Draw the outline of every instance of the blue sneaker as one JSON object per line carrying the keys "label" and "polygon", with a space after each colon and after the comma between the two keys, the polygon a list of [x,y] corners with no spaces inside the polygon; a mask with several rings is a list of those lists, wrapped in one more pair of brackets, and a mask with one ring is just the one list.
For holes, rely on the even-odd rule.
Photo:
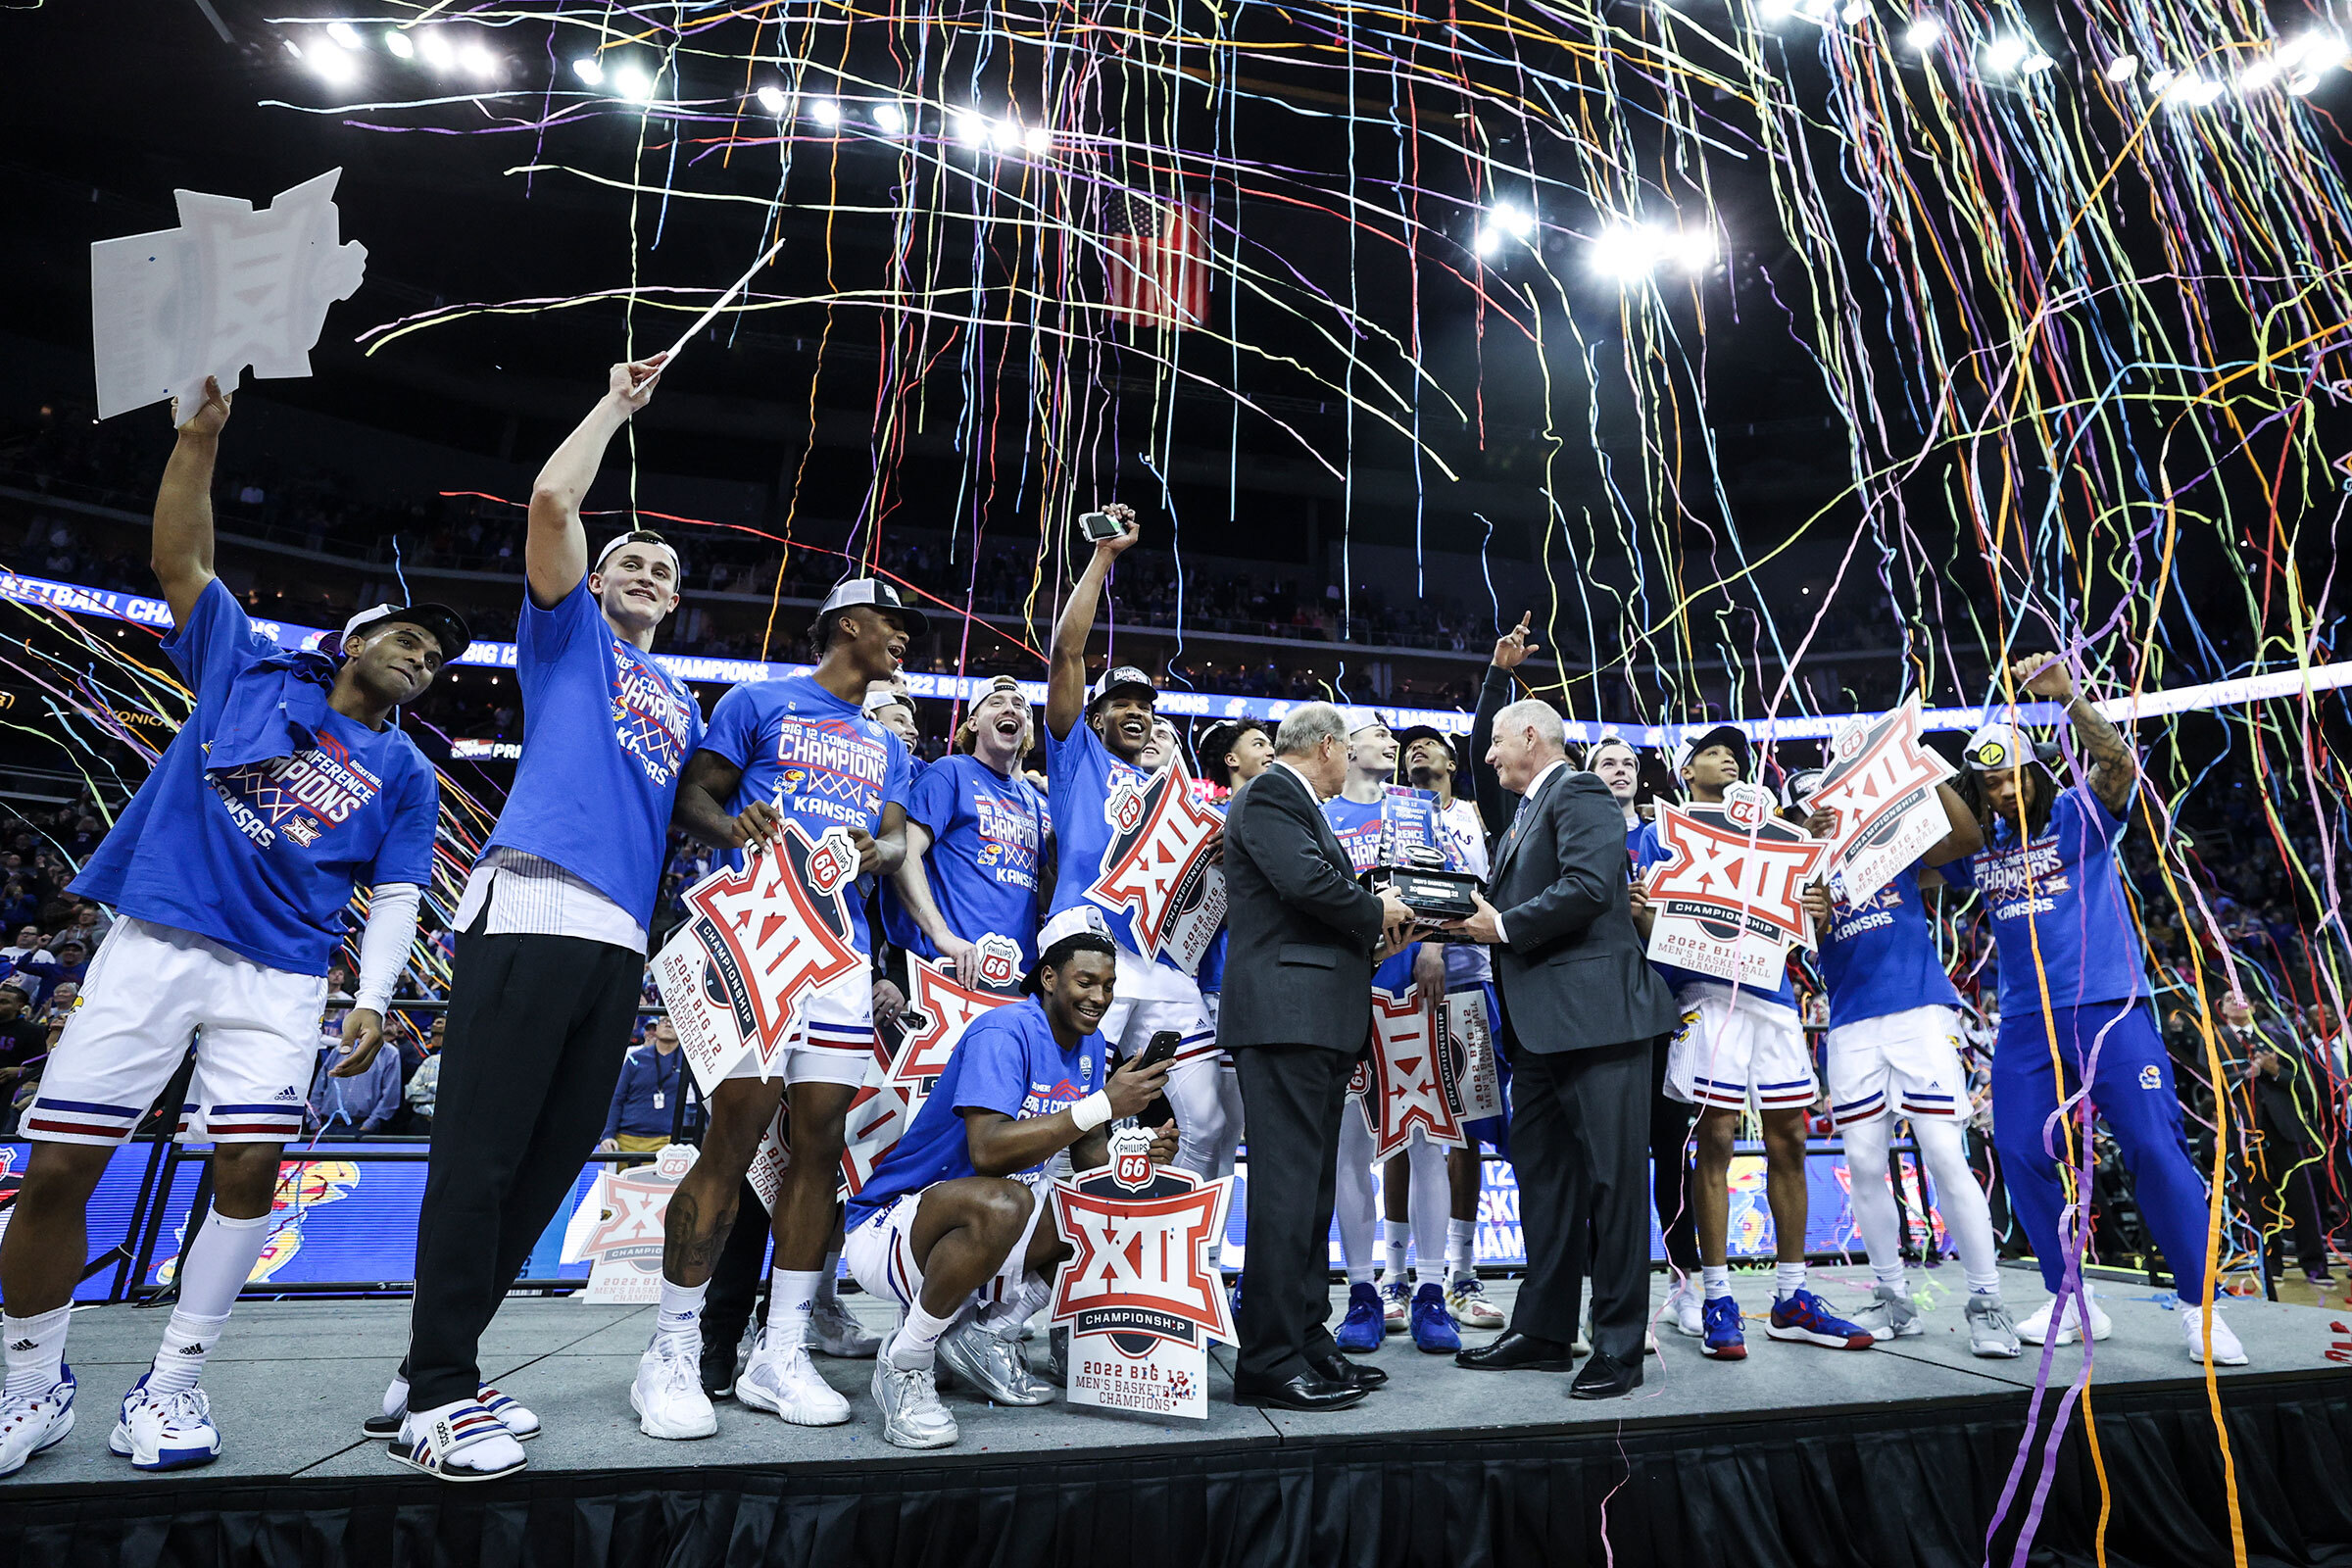
{"label": "blue sneaker", "polygon": [[1831,1314],[1826,1302],[1808,1291],[1799,1290],[1775,1300],[1766,1331],[1772,1339],[1800,1342],[1840,1349],[1869,1349],[1877,1341],[1870,1330]]}
{"label": "blue sneaker", "polygon": [[1339,1350],[1348,1353],[1365,1353],[1379,1348],[1385,1338],[1383,1308],[1379,1293],[1369,1283],[1350,1285],[1347,1316],[1335,1338]]}
{"label": "blue sneaker", "polygon": [[1412,1298],[1410,1310],[1410,1331],[1414,1346],[1423,1352],[1451,1354],[1462,1348],[1459,1336],[1446,1303],[1442,1287],[1431,1281],[1421,1284]]}
{"label": "blue sneaker", "polygon": [[1703,1335],[1700,1349],[1702,1354],[1712,1358],[1728,1360],[1744,1359],[1745,1351],[1741,1312],[1736,1300],[1729,1297],[1704,1300],[1702,1311]]}

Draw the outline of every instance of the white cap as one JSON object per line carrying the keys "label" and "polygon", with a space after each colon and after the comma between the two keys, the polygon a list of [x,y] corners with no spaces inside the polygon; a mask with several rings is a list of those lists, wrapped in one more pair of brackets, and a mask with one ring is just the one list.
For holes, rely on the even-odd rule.
{"label": "white cap", "polygon": [[664,539],[638,537],[644,530],[632,530],[617,534],[600,549],[592,569],[601,571],[607,561],[625,544],[634,542],[664,550],[670,557],[674,571],[682,572],[682,562],[675,548]]}
{"label": "white cap", "polygon": [[861,708],[862,714],[870,717],[886,707],[904,705],[913,710],[912,697],[888,681],[874,681],[869,684]]}
{"label": "white cap", "polygon": [[2027,761],[2041,760],[2040,751],[2011,722],[1996,720],[1981,725],[1970,737],[1964,749],[1963,758],[1967,766],[1978,771],[2008,769]]}
{"label": "white cap", "polygon": [[1348,728],[1348,735],[1350,740],[1363,731],[1374,727],[1389,728],[1387,720],[1377,709],[1349,707],[1342,710]]}
{"label": "white cap", "polygon": [[923,636],[928,628],[927,617],[920,612],[906,605],[895,587],[876,577],[851,578],[835,585],[819,608],[819,617],[835,611],[863,605],[898,614],[904,622],[906,631],[910,638]]}
{"label": "white cap", "polygon": [[1023,980],[1023,990],[1034,991],[1038,972],[1043,966],[1044,956],[1055,945],[1074,936],[1093,934],[1112,941],[1103,913],[1091,904],[1081,903],[1054,913],[1045,922],[1038,935],[1035,950],[1039,957]]}

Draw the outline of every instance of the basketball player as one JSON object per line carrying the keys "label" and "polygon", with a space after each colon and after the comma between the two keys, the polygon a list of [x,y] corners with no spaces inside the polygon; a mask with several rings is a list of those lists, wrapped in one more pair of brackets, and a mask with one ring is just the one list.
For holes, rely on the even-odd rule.
{"label": "basketball player", "polygon": [[[737,1402],[806,1427],[846,1423],[850,1405],[817,1372],[807,1348],[809,1320],[838,1265],[827,1245],[834,1233],[847,1110],[874,1058],[872,990],[862,974],[809,1002],[806,1032],[761,1078],[758,1054],[748,1052],[710,1097],[704,1149],[667,1204],[661,1310],[632,1386],[631,1401],[649,1438],[693,1439],[715,1433],[715,1416],[701,1381],[701,1313],[713,1264],[736,1218],[742,1183],[784,1095],[789,1095],[792,1159],[785,1168],[773,1212],[774,1258],[767,1319],[733,1389]],[[859,853],[859,875],[891,876],[902,863],[910,763],[899,735],[859,710],[870,686],[897,673],[907,643],[927,632],[927,620],[879,578],[858,578],[833,588],[809,632],[818,662],[812,673],[735,686],[721,699],[680,791],[679,817],[693,831],[714,835],[744,823],[738,855],[768,844],[790,818],[813,840],[843,825]],[[861,956],[871,956],[861,901],[851,901],[851,935]]]}
{"label": "basketball player", "polygon": [[[1762,1119],[1778,1260],[1776,1292],[1766,1333],[1772,1338],[1847,1349],[1868,1349],[1875,1343],[1869,1331],[1836,1316],[1806,1286],[1805,1112],[1818,1092],[1786,967],[1775,987],[1740,986],[1666,965],[1657,966],[1673,988],[1683,1020],[1668,1049],[1667,1089],[1676,1099],[1699,1105],[1692,1197],[1704,1281],[1702,1354],[1723,1361],[1745,1357],[1741,1313],[1731,1294],[1728,1268],[1729,1172],[1740,1116],[1753,1104]],[[1749,742],[1737,726],[1721,725],[1685,744],[1677,768],[1693,803],[1721,804],[1727,789],[1746,776],[1750,765]],[[1642,828],[1634,855],[1642,872],[1672,857],[1652,822]],[[1655,920],[1640,881],[1632,895],[1633,918],[1645,941]]]}
{"label": "basketball player", "polygon": [[118,913],[22,1123],[32,1152],[0,1248],[7,1379],[0,1393],[0,1474],[12,1473],[73,1430],[76,1382],[63,1360],[71,1301],[86,1256],[85,1207],[110,1160],[196,1043],[196,1064],[179,1116],[179,1137],[211,1144],[212,1208],[189,1218],[175,1279],[180,1293],[152,1364],[122,1398],[108,1447],[143,1471],[208,1464],[222,1445],[199,1377],[268,1240],[283,1144],[300,1133],[328,982],[355,886],[372,889],[355,1005],[344,1015],[336,1076],[358,1075],[383,1045],[383,1010],[410,955],[420,889],[430,878],[439,801],[435,772],[393,720],[469,642],[465,621],[442,606],[380,606],[351,617],[332,655],[285,652],[256,629],[213,569],[212,474],[230,401],[211,377],[181,425],[157,496],[151,558],[176,628],[163,645],[197,696],[196,708],[71,889]]}
{"label": "basketball player", "polygon": [[915,775],[906,803],[906,854],[883,904],[889,940],[912,955],[953,962],[959,984],[978,985],[976,940],[993,932],[1018,945],[1024,969],[1032,961],[1040,916],[1040,869],[1051,845],[1051,817],[1045,797],[1020,775],[1019,764],[1034,736],[1029,707],[1016,679],[1000,675],[960,724],[955,751]]}

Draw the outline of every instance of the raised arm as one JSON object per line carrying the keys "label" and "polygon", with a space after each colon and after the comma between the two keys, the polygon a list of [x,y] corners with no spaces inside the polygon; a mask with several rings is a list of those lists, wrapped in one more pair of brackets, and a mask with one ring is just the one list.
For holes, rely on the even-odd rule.
{"label": "raised arm", "polygon": [[587,543],[578,509],[596,477],[612,435],[649,401],[665,355],[658,355],[645,362],[612,367],[607,393],[548,459],[535,482],[529,506],[525,553],[526,578],[533,602],[543,609],[553,608],[576,588],[588,571]]}
{"label": "raised arm", "polygon": [[1982,827],[1957,791],[1947,783],[1937,785],[1939,799],[1944,807],[1949,830],[1944,838],[1927,852],[1920,860],[1923,866],[1933,868],[1972,856],[1982,849],[1984,843]]}
{"label": "raised arm", "polygon": [[2050,655],[2036,655],[2015,661],[2010,664],[2010,680],[2029,696],[2064,705],[2078,744],[2091,760],[2087,780],[2093,794],[2113,815],[2123,816],[2137,783],[2137,760],[2127,739],[2079,692],[2065,662]]}
{"label": "raised arm", "polygon": [[186,626],[201,593],[214,580],[215,527],[211,497],[220,434],[229,416],[229,397],[221,392],[217,378],[207,376],[201,404],[179,422],[176,442],[157,493],[150,561],[176,625]]}
{"label": "raised arm", "polygon": [[1125,531],[1117,538],[1098,542],[1090,561],[1078,578],[1055,625],[1051,652],[1045,722],[1056,743],[1067,738],[1085,710],[1087,646],[1104,583],[1117,557],[1134,544],[1141,535],[1131,508],[1113,502],[1102,510],[1121,522]]}
{"label": "raised arm", "polygon": [[1469,741],[1470,785],[1490,841],[1508,829],[1516,803],[1502,789],[1498,777],[1487,760],[1495,714],[1518,696],[1517,682],[1512,673],[1525,661],[1536,645],[1530,634],[1533,613],[1529,611],[1514,629],[1497,640],[1480,694]]}

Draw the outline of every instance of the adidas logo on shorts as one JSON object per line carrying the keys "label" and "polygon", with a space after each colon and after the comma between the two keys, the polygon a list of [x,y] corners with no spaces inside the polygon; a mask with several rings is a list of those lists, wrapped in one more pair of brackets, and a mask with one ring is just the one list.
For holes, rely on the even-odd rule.
{"label": "adidas logo on shorts", "polygon": [[285,1102],[295,1102],[301,1099],[293,1088],[289,1086],[280,1090],[274,1099]]}

